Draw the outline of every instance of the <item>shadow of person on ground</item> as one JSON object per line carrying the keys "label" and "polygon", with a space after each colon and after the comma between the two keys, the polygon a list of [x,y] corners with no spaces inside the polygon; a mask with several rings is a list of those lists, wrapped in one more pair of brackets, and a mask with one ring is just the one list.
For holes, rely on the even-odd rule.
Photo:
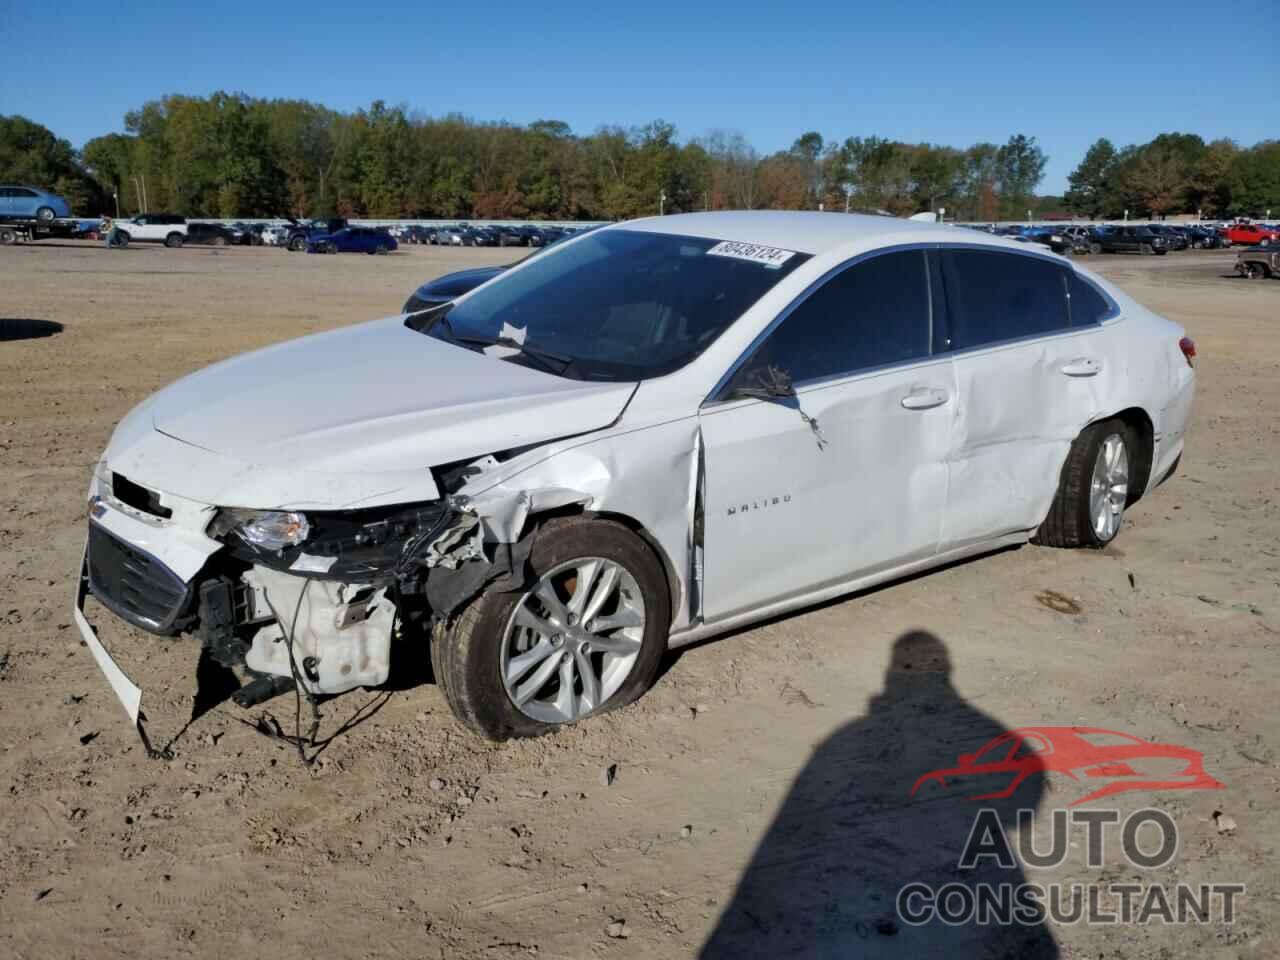
{"label": "shadow of person on ground", "polygon": [[[911,795],[922,774],[955,767],[960,754],[976,752],[1009,730],[964,700],[951,684],[951,664],[946,645],[930,632],[910,631],[896,639],[883,690],[871,699],[866,715],[840,728],[815,750],[760,844],[700,955],[704,958],[781,957],[844,958],[882,957],[1011,958],[1034,960],[1059,956],[1054,939],[1043,923],[1029,926],[967,922],[948,924],[934,916],[922,924],[906,923],[898,910],[899,893],[906,884],[959,884],[975,893],[980,884],[1016,886],[1026,881],[1018,861],[1003,866],[990,856],[969,870],[959,865],[980,809],[991,809],[1011,836],[1019,808],[1036,808],[1044,789],[1043,771],[1031,774],[1009,798],[969,799],[1009,787],[1011,776],[984,782],[949,778],[945,787],[929,782]],[[907,918],[918,919],[923,900],[908,903]],[[1011,737],[1003,754],[1023,749]]]}

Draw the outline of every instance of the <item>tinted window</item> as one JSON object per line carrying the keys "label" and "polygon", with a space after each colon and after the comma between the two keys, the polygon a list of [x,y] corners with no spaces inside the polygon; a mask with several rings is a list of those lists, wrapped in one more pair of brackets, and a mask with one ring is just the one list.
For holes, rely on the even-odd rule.
{"label": "tinted window", "polygon": [[947,250],[942,252],[943,275],[947,299],[951,350],[962,350],[990,343],[1048,333],[1069,327],[1064,268],[1046,259],[1010,253],[969,250]]}
{"label": "tinted window", "polygon": [[1100,323],[1111,313],[1111,305],[1092,284],[1072,271],[1069,275],[1071,326],[1081,326]]}
{"label": "tinted window", "polygon": [[754,373],[772,365],[786,371],[796,383],[927,357],[930,353],[930,312],[927,261],[923,250],[882,254],[838,273],[799,304],[758,349],[735,378],[734,386],[751,379]]}

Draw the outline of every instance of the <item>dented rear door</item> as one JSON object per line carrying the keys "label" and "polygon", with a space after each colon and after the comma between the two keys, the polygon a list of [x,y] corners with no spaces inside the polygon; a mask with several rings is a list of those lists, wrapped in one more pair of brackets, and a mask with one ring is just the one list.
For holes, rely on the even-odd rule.
{"label": "dented rear door", "polygon": [[947,344],[953,351],[957,388],[948,500],[941,545],[943,551],[1036,527],[1043,520],[1058,484],[1059,474],[1072,441],[1097,407],[1097,392],[1110,374],[1097,327],[1071,328],[1067,302],[1068,266],[1054,257],[986,249],[947,249],[938,252],[947,308]]}

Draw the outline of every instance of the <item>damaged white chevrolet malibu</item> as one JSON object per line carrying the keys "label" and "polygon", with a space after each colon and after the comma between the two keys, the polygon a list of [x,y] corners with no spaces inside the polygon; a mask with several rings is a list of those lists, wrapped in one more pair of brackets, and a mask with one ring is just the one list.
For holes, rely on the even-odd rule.
{"label": "damaged white chevrolet malibu", "polygon": [[[955,559],[1029,540],[1060,547],[1102,547],[1117,535],[1125,509],[1175,470],[1192,399],[1194,345],[1179,328],[1063,258],[957,227],[839,214],[751,212],[669,216],[601,228],[521,264],[455,302],[280,344],[199,371],[150,397],[120,423],[91,479],[89,533],[74,616],[85,640],[136,724],[142,695],[96,637],[84,615],[87,595],[146,632],[195,634],[212,657],[241,671],[243,704],[292,688],[312,697],[386,682],[393,638],[428,643],[435,676],[460,721],[489,738],[537,734],[632,701],[652,682],[664,649]],[[146,653],[115,644],[120,660]]]}

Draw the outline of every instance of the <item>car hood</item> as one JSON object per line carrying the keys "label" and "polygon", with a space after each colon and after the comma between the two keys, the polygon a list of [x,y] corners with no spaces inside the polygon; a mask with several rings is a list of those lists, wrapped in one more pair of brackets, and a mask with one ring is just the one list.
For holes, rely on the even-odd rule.
{"label": "car hood", "polygon": [[196,500],[225,506],[335,508],[405,502],[439,496],[429,468],[607,427],[620,416],[636,384],[573,381],[466,349],[406,328],[400,316],[291,341],[228,360],[191,375],[157,393],[121,425],[106,454],[111,467],[134,480]]}

